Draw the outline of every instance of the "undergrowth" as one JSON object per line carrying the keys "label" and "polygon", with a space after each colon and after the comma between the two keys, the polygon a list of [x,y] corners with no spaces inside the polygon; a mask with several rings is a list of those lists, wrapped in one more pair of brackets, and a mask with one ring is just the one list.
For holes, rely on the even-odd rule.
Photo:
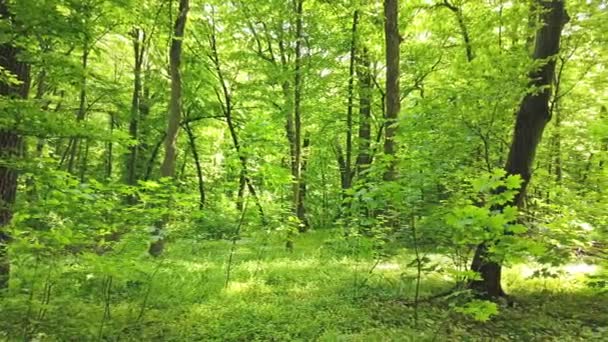
{"label": "undergrowth", "polygon": [[405,249],[393,256],[379,257],[360,243],[355,254],[340,244],[340,232],[318,231],[297,236],[293,252],[286,251],[282,239],[265,236],[252,236],[239,240],[235,246],[229,279],[227,273],[231,242],[182,240],[171,243],[165,255],[155,259],[145,254],[146,246],[137,239],[125,238],[115,250],[102,256],[93,253],[67,254],[61,258],[32,257],[15,262],[10,292],[0,299],[0,338],[4,340],[67,341],[429,341],[462,341],[599,341],[608,339],[608,297],[594,292],[585,285],[584,276],[570,272],[557,277],[538,277],[529,265],[517,265],[507,270],[505,283],[514,300],[512,305],[499,305],[499,313],[482,323],[454,308],[454,303],[448,298],[425,299],[454,287],[450,277],[439,272],[429,272],[423,276],[420,288],[420,302],[417,309],[412,304],[415,268],[407,265],[411,257]]}

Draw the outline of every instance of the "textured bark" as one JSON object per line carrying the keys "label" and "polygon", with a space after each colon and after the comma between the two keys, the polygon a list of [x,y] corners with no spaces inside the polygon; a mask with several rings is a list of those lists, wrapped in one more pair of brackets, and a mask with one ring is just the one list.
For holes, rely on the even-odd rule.
{"label": "textured bark", "polygon": [[[181,105],[182,89],[181,70],[182,42],[189,9],[189,0],[180,0],[179,5],[179,13],[175,20],[174,31],[169,54],[170,61],[171,93],[167,122],[167,133],[165,139],[165,155],[160,170],[160,174],[161,178],[174,178],[176,170],[177,141],[181,118]],[[155,241],[150,244],[149,253],[154,256],[158,256],[163,252],[164,246],[164,239],[162,235],[163,227],[157,227]],[[164,226],[164,222],[159,226]]]}
{"label": "textured bark", "polygon": [[[527,94],[522,101],[516,119],[516,123],[505,169],[509,175],[520,175],[523,181],[521,187],[510,205],[522,206],[528,184],[531,178],[531,171],[537,148],[546,125],[550,119],[549,101],[552,93],[551,85],[555,75],[555,57],[559,51],[560,39],[563,26],[568,20],[563,0],[539,0],[539,4],[543,9],[541,17],[542,25],[537,32],[534,55],[534,60],[548,60],[545,64],[530,74],[530,85],[539,91]],[[481,280],[471,282],[470,287],[485,296],[492,298],[504,296],[505,294],[501,286],[501,265],[499,260],[492,259],[488,249],[488,243],[478,245],[472,264],[471,269],[481,275]]]}
{"label": "textured bark", "polygon": [[[11,165],[0,163],[0,290],[7,287],[10,274],[10,262],[7,249],[10,238],[9,234],[5,229],[10,222],[12,217],[12,206],[15,200],[16,196],[18,173]],[[0,67],[14,75],[20,82],[20,84],[11,84],[0,82],[0,94],[4,101],[11,99],[23,99],[27,98],[30,86],[30,81],[29,68],[28,64],[19,60],[20,49],[9,42],[0,45]],[[0,132],[0,159],[4,160],[14,158],[20,155],[22,146],[22,139],[17,132],[7,129],[2,129]],[[11,17],[6,0],[0,0],[0,20],[16,25]]]}
{"label": "textured bark", "polygon": [[384,154],[390,158],[387,170],[384,175],[384,179],[388,181],[393,181],[396,177],[395,163],[396,151],[395,137],[397,121],[400,108],[399,64],[400,58],[399,54],[400,38],[398,24],[398,0],[384,0],[385,29],[386,69],[386,103]]}

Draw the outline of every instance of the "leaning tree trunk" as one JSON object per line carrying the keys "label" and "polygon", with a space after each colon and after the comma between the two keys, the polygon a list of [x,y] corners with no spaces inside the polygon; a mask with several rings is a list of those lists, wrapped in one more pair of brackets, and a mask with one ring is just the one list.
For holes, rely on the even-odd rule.
{"label": "leaning tree trunk", "polygon": [[[534,60],[548,60],[544,65],[530,74],[530,85],[537,90],[525,96],[521,103],[517,114],[513,137],[505,169],[509,175],[520,175],[523,181],[521,187],[510,205],[522,206],[527,186],[531,178],[531,167],[533,163],[537,147],[541,139],[545,127],[550,119],[549,101],[552,93],[551,86],[554,77],[556,64],[555,57],[559,50],[562,29],[568,18],[564,6],[564,0],[539,0],[539,4],[543,9],[541,17],[543,25],[538,30],[535,43]],[[493,258],[489,251],[489,243],[498,243],[498,241],[491,241],[478,245],[472,264],[471,269],[481,275],[481,279],[471,282],[470,287],[481,295],[492,298],[500,297],[505,295],[501,285],[501,266],[500,261]]]}
{"label": "leaning tree trunk", "polygon": [[[12,217],[12,211],[11,207],[15,200],[17,185],[18,172],[10,165],[4,164],[5,160],[19,156],[22,143],[22,137],[15,131],[8,127],[2,127],[0,131],[0,173],[0,290],[7,287],[10,274],[10,262],[8,256],[7,245],[10,239],[9,235],[5,228],[9,223]],[[9,41],[0,45],[0,67],[4,70],[15,76],[20,82],[20,84],[0,82],[0,91],[1,101],[10,101],[11,98],[19,98],[23,99],[27,98],[30,86],[29,67],[26,63],[19,61],[18,57],[20,50]],[[0,19],[14,25],[9,12],[6,0],[0,0]]]}
{"label": "leaning tree trunk", "polygon": [[[165,153],[163,163],[161,164],[160,173],[161,178],[175,178],[176,168],[177,140],[181,118],[181,107],[182,87],[180,67],[181,66],[182,44],[189,6],[189,0],[180,0],[179,5],[179,13],[175,21],[173,37],[169,53],[170,60],[171,94],[168,115],[167,133],[165,139]],[[167,223],[163,221],[157,228],[155,232],[155,240],[150,244],[149,253],[154,256],[160,255],[164,248],[163,226]]]}
{"label": "leaning tree trunk", "polygon": [[384,179],[388,181],[392,181],[396,179],[395,163],[396,151],[395,140],[397,119],[400,110],[399,69],[399,50],[401,38],[399,34],[398,23],[398,0],[384,0],[386,59],[386,102],[385,125],[385,131],[384,152],[386,156],[390,158],[387,170],[384,175]]}

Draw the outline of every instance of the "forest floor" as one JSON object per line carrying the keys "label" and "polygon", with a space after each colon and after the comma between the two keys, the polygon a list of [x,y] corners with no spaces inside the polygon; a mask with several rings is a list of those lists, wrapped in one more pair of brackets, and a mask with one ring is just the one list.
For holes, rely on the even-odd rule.
{"label": "forest floor", "polygon": [[[407,266],[413,258],[405,253],[379,261],[368,255],[352,255],[335,243],[335,234],[325,231],[303,234],[296,239],[294,252],[287,252],[279,238],[262,242],[244,238],[235,245],[229,282],[226,275],[233,243],[226,241],[197,242],[179,241],[171,243],[162,259],[152,259],[126,242],[123,250],[100,257],[95,254],[65,257],[61,262],[45,263],[38,262],[31,267],[14,270],[13,288],[21,288],[0,300],[0,340],[74,341],[331,341],[608,341],[608,296],[590,292],[585,283],[583,274],[594,268],[587,265],[570,265],[559,278],[531,278],[531,266],[517,266],[506,269],[505,284],[514,301],[513,305],[500,305],[498,314],[486,322],[479,322],[459,312],[445,299],[422,301],[417,308],[412,304],[416,270]],[[452,285],[447,276],[436,272],[422,275],[420,298],[449,289]]]}

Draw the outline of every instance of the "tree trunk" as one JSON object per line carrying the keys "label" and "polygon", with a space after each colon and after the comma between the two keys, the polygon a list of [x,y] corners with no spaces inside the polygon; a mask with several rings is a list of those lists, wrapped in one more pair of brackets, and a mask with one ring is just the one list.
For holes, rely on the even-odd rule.
{"label": "tree trunk", "polygon": [[302,124],[301,104],[302,94],[302,60],[303,24],[303,4],[304,0],[294,0],[295,4],[296,18],[295,66],[294,87],[293,143],[294,147],[293,160],[294,160],[293,175],[294,179],[293,190],[293,210],[300,223],[300,231],[306,231],[309,226],[305,213],[305,207],[303,194],[301,194],[302,170],[302,132],[301,128]]}
{"label": "tree trunk", "polygon": [[[108,181],[111,180],[113,169],[113,143],[110,139],[107,144],[107,154],[105,171],[105,177]],[[110,134],[114,134],[113,133],[115,126],[115,113],[110,113],[109,118],[109,128]]]}
{"label": "tree trunk", "polygon": [[[555,73],[556,62],[554,57],[559,52],[559,48],[562,28],[568,19],[564,6],[564,0],[554,0],[544,1],[540,0],[538,5],[543,7],[541,18],[543,25],[537,32],[534,55],[534,60],[548,60],[545,64],[530,74],[530,85],[537,90],[526,95],[522,101],[518,112],[512,140],[505,169],[509,175],[520,175],[523,181],[521,187],[510,205],[522,206],[528,184],[531,177],[531,169],[537,148],[546,125],[550,118],[549,101],[552,93],[551,86]],[[498,241],[489,241],[478,246],[472,263],[471,269],[481,275],[481,280],[472,281],[469,286],[485,297],[495,298],[506,295],[501,286],[501,261],[493,259],[488,249],[490,243],[498,243]]]}
{"label": "tree trunk", "polygon": [[216,73],[219,80],[220,86],[223,96],[223,102],[220,94],[217,93],[226,120],[236,153],[237,153],[241,166],[241,172],[239,176],[239,188],[237,204],[238,210],[243,208],[244,189],[243,184],[246,184],[248,190],[254,200],[258,210],[263,227],[267,225],[266,217],[257,192],[250,177],[247,159],[242,150],[232,115],[233,111],[232,96],[222,70],[221,63],[217,47],[216,35],[215,34],[216,30],[215,23],[213,23],[212,32],[210,37],[211,49],[211,59],[214,64]]}
{"label": "tree trunk", "polygon": [[[167,133],[165,139],[165,155],[161,166],[160,173],[160,178],[174,178],[176,170],[177,141],[181,117],[181,104],[182,88],[180,66],[181,66],[182,44],[189,6],[189,0],[179,0],[179,12],[175,22],[173,36],[169,53],[170,60],[171,94],[168,115]],[[164,238],[162,234],[164,229],[165,221],[155,231],[155,240],[150,244],[149,253],[154,256],[158,256],[163,252],[164,246]]]}
{"label": "tree trunk", "polygon": [[300,233],[306,232],[308,226],[308,222],[306,216],[306,212],[304,204],[307,192],[307,183],[305,177],[307,167],[308,163],[308,156],[307,151],[309,147],[310,143],[310,139],[306,137],[303,142],[303,151],[301,171],[302,175],[299,184],[299,192],[300,200],[298,201],[297,216],[298,218],[303,217],[305,220],[305,225],[300,225],[299,230]]}
{"label": "tree trunk", "polygon": [[345,175],[344,176],[345,181],[343,185],[343,190],[346,190],[350,188],[352,184],[353,174],[352,168],[353,146],[353,117],[354,95],[355,64],[357,49],[356,50],[357,41],[357,29],[359,17],[359,11],[355,10],[353,14],[353,19],[352,23],[351,36],[350,59],[349,64],[348,94],[347,115],[346,149],[344,171]]}
{"label": "tree trunk", "polygon": [[[79,106],[76,118],[78,122],[84,121],[86,114],[87,83],[87,78],[86,71],[87,73],[88,60],[90,48],[86,40],[83,47],[83,53],[81,59],[81,65],[84,73],[81,80],[81,85],[79,99]],[[73,173],[75,165],[80,148],[80,138],[75,137],[71,139],[69,146],[69,155],[67,167],[67,172]]]}
{"label": "tree trunk", "polygon": [[359,178],[367,168],[371,162],[371,153],[370,149],[371,143],[371,121],[372,85],[371,67],[366,48],[363,50],[359,57],[359,64],[357,68],[357,73],[359,81],[359,121],[358,144],[358,155],[356,161],[356,172]]}
{"label": "tree trunk", "polygon": [[129,125],[129,132],[130,138],[134,140],[133,145],[129,146],[129,151],[126,162],[125,183],[128,185],[135,185],[138,179],[139,139],[139,128],[141,103],[142,87],[142,73],[143,59],[145,54],[144,33],[141,29],[135,28],[132,32],[132,37],[134,57],[134,67],[133,72],[134,74],[130,124]]}
{"label": "tree trunk", "polygon": [[[602,151],[603,152],[600,158],[600,160],[598,165],[601,171],[603,169],[605,162],[606,157],[606,153],[604,153],[608,151],[608,138],[603,138],[601,142],[600,151]],[[608,122],[608,111],[606,107],[602,106],[600,109],[600,115],[599,113],[600,120]]]}
{"label": "tree trunk", "polygon": [[[451,4],[449,0],[445,0],[440,4],[447,8],[455,14],[457,21],[463,40],[465,47],[467,61],[470,62],[474,59],[474,56],[470,36],[466,25],[465,20],[461,7]],[[502,3],[501,5],[501,12],[502,10]]]}
{"label": "tree trunk", "polygon": [[203,174],[202,167],[200,161],[200,159],[196,145],[195,137],[189,124],[186,122],[184,125],[189,138],[190,147],[195,164],[196,170],[197,171],[198,187],[200,199],[199,200],[199,210],[203,209],[205,202],[205,195]]}
{"label": "tree trunk", "polygon": [[[17,187],[18,172],[9,165],[0,163],[0,290],[8,287],[8,283],[10,275],[10,262],[8,254],[8,245],[10,238],[9,233],[4,229],[10,222],[13,213],[11,208],[15,200]],[[18,56],[21,51],[9,41],[0,45],[0,67],[7,72],[15,76],[21,83],[19,84],[0,82],[0,94],[5,102],[12,98],[18,98],[23,99],[27,98],[30,86],[29,65],[18,60]],[[0,129],[0,160],[8,159],[17,157],[21,153],[22,139],[17,133],[9,128]],[[0,0],[0,18],[3,22],[15,24],[11,17],[6,0]]]}
{"label": "tree trunk", "polygon": [[384,153],[389,159],[387,169],[384,174],[385,181],[392,181],[396,179],[396,160],[396,149],[395,140],[397,120],[400,109],[399,66],[400,57],[399,55],[400,39],[398,24],[398,0],[384,0],[385,30],[386,68],[386,105]]}

